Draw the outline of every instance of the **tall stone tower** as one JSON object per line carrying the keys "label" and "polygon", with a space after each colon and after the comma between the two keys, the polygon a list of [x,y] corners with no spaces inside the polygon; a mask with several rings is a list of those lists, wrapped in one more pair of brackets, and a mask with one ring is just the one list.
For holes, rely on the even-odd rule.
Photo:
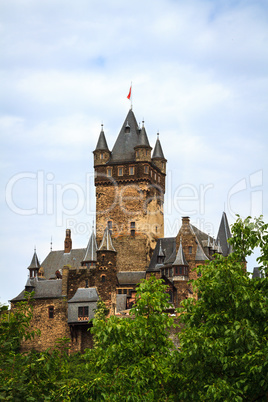
{"label": "tall stone tower", "polygon": [[117,271],[144,271],[148,264],[157,239],[164,236],[164,219],[163,208],[165,188],[166,162],[158,136],[152,157],[152,151],[143,122],[141,129],[138,125],[133,111],[130,109],[111,152],[107,144],[104,132],[102,127],[94,154],[95,181],[96,191],[96,234],[99,243],[107,226],[110,231],[117,254]]}

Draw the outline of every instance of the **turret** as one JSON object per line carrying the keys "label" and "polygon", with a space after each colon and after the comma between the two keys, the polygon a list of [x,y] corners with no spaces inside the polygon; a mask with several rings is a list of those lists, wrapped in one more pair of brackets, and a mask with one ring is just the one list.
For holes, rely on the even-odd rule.
{"label": "turret", "polygon": [[36,278],[38,276],[38,272],[40,267],[40,265],[36,252],[36,250],[34,250],[34,254],[31,263],[28,268],[29,272],[30,278]]}
{"label": "turret", "polygon": [[84,258],[82,262],[81,263],[82,266],[90,267],[94,267],[96,266],[97,258],[97,247],[96,238],[94,233],[93,230],[89,240]]}
{"label": "turret", "polygon": [[176,258],[173,264],[172,263],[174,270],[174,276],[188,277],[188,272],[189,266],[188,262],[187,262],[183,251],[181,239],[180,242],[179,248],[177,253]]}
{"label": "turret", "polygon": [[160,169],[162,173],[166,173],[166,164],[167,160],[165,159],[161,145],[159,138],[159,134],[158,132],[156,142],[152,157],[152,160],[155,165]]}
{"label": "turret", "polygon": [[136,161],[140,161],[145,162],[143,161],[150,162],[151,160],[151,153],[152,147],[150,146],[146,131],[144,125],[144,120],[142,123],[142,127],[139,134],[138,139],[138,143],[136,147],[135,145],[135,157]]}
{"label": "turret", "polygon": [[93,151],[94,157],[94,167],[98,165],[104,165],[109,161],[111,154],[108,147],[103,129],[103,123],[101,126],[101,130],[98,141],[96,147],[97,148]]}

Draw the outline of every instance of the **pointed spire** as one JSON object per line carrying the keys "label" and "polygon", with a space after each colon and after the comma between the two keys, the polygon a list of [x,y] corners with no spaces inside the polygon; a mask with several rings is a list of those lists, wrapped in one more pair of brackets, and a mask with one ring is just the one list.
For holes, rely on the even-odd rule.
{"label": "pointed spire", "polygon": [[96,262],[97,260],[97,253],[96,255],[97,247],[96,239],[93,229],[89,240],[86,251],[85,256],[83,260],[83,262]]}
{"label": "pointed spire", "polygon": [[116,252],[116,250],[114,249],[111,237],[110,232],[108,228],[109,227],[106,227],[101,244],[98,250],[108,251],[112,251]]}
{"label": "pointed spire", "polygon": [[228,255],[232,252],[232,248],[229,244],[227,240],[231,237],[231,233],[227,218],[227,216],[225,212],[223,212],[222,217],[220,224],[218,233],[217,238],[217,242],[220,242],[221,247],[223,256],[227,256]]}
{"label": "pointed spire", "polygon": [[165,255],[162,249],[162,244],[160,239],[159,251],[158,254],[159,257],[164,257]]}
{"label": "pointed spire", "polygon": [[103,129],[103,124],[101,124],[101,130],[98,141],[96,147],[95,151],[98,150],[104,150],[109,151],[105,136]]}
{"label": "pointed spire", "polygon": [[157,133],[157,138],[155,146],[153,153],[152,159],[157,158],[165,159],[161,145],[159,138],[159,133]]}
{"label": "pointed spire", "polygon": [[28,268],[30,274],[30,278],[32,278],[37,277],[40,266],[40,264],[36,253],[36,249],[34,249],[34,252],[31,263]]}
{"label": "pointed spire", "polygon": [[[137,122],[134,114],[132,110],[130,109],[126,117],[112,150],[112,161],[116,162],[121,161],[135,161],[135,152],[134,148],[138,143],[139,130]],[[126,130],[127,125],[130,127]]]}
{"label": "pointed spire", "polygon": [[173,264],[171,265],[176,266],[188,266],[188,264],[187,262],[183,251],[181,239],[180,240],[180,245],[177,253],[176,258]]}
{"label": "pointed spire", "polygon": [[36,253],[36,249],[34,249],[34,252],[31,263],[28,268],[29,270],[34,269],[38,269],[40,268],[40,264]]}
{"label": "pointed spire", "polygon": [[136,146],[149,147],[152,149],[150,145],[146,131],[144,125],[144,121],[142,121],[142,127],[140,131],[140,133],[138,139],[138,145]]}

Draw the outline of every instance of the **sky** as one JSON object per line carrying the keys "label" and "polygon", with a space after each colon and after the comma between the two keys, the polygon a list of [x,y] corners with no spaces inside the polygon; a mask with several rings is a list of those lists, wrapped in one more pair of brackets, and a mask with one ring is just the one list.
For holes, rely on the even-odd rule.
{"label": "sky", "polygon": [[[76,0],[1,0],[0,5],[0,28],[1,38],[0,67],[1,205],[1,226],[0,303],[5,303],[23,290],[35,247],[41,263],[50,251],[52,237],[52,250],[63,249],[66,227],[72,230],[73,248],[86,247],[93,223],[95,206],[93,178],[93,152],[103,123],[108,146],[112,148],[130,106],[127,96],[132,81],[133,109],[138,122],[144,120],[151,147],[155,144],[158,131],[164,153],[167,160],[167,186],[165,198],[165,236],[175,236],[179,229],[182,216],[190,216],[192,224],[216,237],[222,213],[226,212],[230,225],[239,213],[242,217],[263,215],[268,222],[267,193],[268,169],[267,155],[268,99],[268,3],[264,0],[153,0],[129,2],[122,0]],[[256,256],[248,260],[249,272],[256,266]]]}

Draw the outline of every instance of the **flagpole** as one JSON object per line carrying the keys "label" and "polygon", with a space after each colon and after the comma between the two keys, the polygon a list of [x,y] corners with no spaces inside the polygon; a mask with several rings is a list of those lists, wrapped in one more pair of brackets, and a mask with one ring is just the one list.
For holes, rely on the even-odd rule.
{"label": "flagpole", "polygon": [[133,106],[132,99],[132,80],[131,82],[131,111]]}

